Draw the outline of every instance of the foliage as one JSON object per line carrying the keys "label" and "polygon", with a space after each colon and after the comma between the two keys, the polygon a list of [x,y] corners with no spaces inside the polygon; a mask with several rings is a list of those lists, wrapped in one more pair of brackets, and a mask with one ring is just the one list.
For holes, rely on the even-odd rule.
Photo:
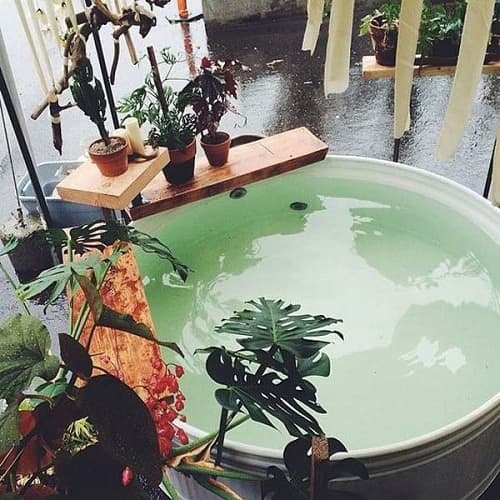
{"label": "foliage", "polygon": [[96,78],[94,78],[93,69],[89,58],[81,58],[75,68],[71,80],[70,86],[71,92],[76,104],[90,119],[98,128],[101,137],[107,145],[109,142],[109,134],[105,127],[104,123],[106,119],[106,100],[101,82]]}
{"label": "foliage", "polygon": [[359,32],[359,36],[363,36],[369,34],[369,26],[374,18],[381,18],[379,26],[388,30],[393,31],[398,29],[398,22],[401,4],[401,0],[389,0],[378,7],[363,17],[360,22]]}
{"label": "foliage", "polygon": [[237,99],[237,84],[234,73],[238,70],[248,70],[237,60],[216,61],[203,56],[198,74],[186,85],[180,94],[184,99],[191,98],[191,104],[197,120],[197,132],[207,139],[216,142],[217,132],[221,118],[229,111],[236,112],[231,102],[231,98]]}
{"label": "foliage", "polygon": [[[196,134],[196,118],[194,114],[185,111],[192,99],[187,93],[181,94],[175,91],[168,82],[173,67],[179,59],[164,48],[161,53],[163,63],[168,65],[167,73],[162,82],[162,90],[163,96],[161,98],[154,82],[152,71],[146,75],[144,84],[134,90],[118,103],[117,109],[125,118],[134,116],[141,127],[145,122],[150,124],[149,141],[154,147],[159,146],[182,150],[193,140]],[[161,104],[164,99],[164,105]]]}

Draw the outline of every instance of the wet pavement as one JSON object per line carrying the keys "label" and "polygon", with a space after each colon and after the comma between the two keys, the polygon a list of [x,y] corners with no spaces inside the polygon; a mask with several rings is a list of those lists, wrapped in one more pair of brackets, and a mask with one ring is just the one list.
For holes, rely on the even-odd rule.
{"label": "wet pavement", "polygon": [[[194,72],[202,56],[239,59],[251,68],[251,72],[242,76],[237,107],[239,115],[225,115],[221,127],[234,135],[253,133],[271,135],[294,127],[306,126],[330,145],[330,153],[366,156],[383,159],[392,159],[393,80],[389,79],[364,80],[361,75],[360,57],[371,52],[368,40],[353,36],[353,42],[349,89],[345,93],[324,98],[322,76],[327,26],[323,26],[317,49],[313,56],[300,50],[306,17],[282,21],[261,21],[253,24],[205,27],[203,20],[187,24],[169,23],[165,17],[176,18],[175,1],[164,9],[157,10],[158,25],[144,42],[134,33],[138,53],[144,54],[146,46],[151,44],[158,50],[170,46],[174,52],[188,51],[186,61],[175,69],[176,85],[183,86],[187,77]],[[401,143],[400,161],[446,176],[477,192],[482,193],[493,146],[498,108],[499,77],[484,75],[467,129],[454,160],[439,163],[433,156],[452,83],[452,77],[416,78],[414,82],[411,129]],[[23,108],[36,163],[60,159],[74,159],[80,156],[83,146],[96,135],[96,128],[76,109],[64,111],[62,121],[64,144],[62,157],[52,148],[48,115],[44,113],[36,122],[28,117],[41,98],[26,44],[22,35],[13,2],[0,2],[0,11],[2,30]],[[16,203],[4,135],[0,139],[0,221],[6,220],[16,207]],[[138,67],[132,67],[122,51],[114,93],[117,100],[139,85],[148,69],[147,60],[142,60]],[[0,316],[18,308],[4,279],[0,277]],[[60,304],[48,311],[47,318],[55,331],[64,327],[64,305]],[[18,179],[26,172],[12,133],[10,139],[12,144],[16,175]],[[107,57],[111,61],[110,30],[103,29],[102,35]],[[201,13],[201,1],[194,0],[189,3],[192,14]],[[355,27],[364,13],[358,7],[355,17]],[[53,49],[50,54],[55,62],[58,54]],[[67,92],[60,102],[65,103],[69,98]]]}

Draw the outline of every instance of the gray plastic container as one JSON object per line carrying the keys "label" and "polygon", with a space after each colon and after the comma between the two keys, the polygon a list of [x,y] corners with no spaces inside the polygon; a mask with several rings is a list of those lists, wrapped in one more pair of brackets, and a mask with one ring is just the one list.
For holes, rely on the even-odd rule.
{"label": "gray plastic container", "polygon": [[[70,170],[77,168],[82,162],[80,161],[62,161],[45,162],[38,164],[36,168],[39,179],[52,219],[54,227],[65,228],[87,223],[103,218],[103,214],[101,208],[83,204],[66,201],[59,198],[55,189],[56,185],[68,174]],[[38,204],[32,184],[27,173],[20,181],[18,185],[21,202],[26,210],[30,213],[38,212]]]}

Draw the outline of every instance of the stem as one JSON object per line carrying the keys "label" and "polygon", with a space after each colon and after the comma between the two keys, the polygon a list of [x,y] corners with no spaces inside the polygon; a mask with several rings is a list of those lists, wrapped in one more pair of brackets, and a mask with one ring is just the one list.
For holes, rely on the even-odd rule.
{"label": "stem", "polygon": [[171,500],[180,500],[180,498],[178,494],[173,485],[168,477],[167,473],[164,473],[162,477],[162,484],[165,488]]}
{"label": "stem", "polygon": [[161,106],[164,117],[168,116],[168,106],[165,97],[157,63],[154,50],[152,46],[148,46],[147,50],[152,72],[154,82],[158,96],[157,96]]}
{"label": "stem", "polygon": [[[14,281],[1,262],[0,263],[0,269],[6,279],[14,291],[15,291],[17,287]],[[19,297],[17,293],[14,293],[21,306],[28,315],[31,315],[31,312],[28,307],[26,303]]]}

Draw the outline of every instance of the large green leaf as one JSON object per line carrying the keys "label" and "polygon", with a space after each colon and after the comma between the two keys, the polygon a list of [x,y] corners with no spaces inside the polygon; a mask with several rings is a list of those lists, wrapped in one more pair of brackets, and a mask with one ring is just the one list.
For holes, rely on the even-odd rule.
{"label": "large green leaf", "polygon": [[237,340],[242,347],[249,350],[270,349],[275,346],[282,352],[288,352],[299,358],[309,358],[316,355],[320,349],[330,342],[310,339],[312,337],[323,337],[331,334],[335,334],[342,338],[342,334],[335,330],[326,329],[331,325],[342,321],[338,319],[328,318],[321,315],[314,316],[303,314],[295,314],[301,306],[292,304],[285,306],[283,300],[273,300],[261,298],[257,301],[252,300],[248,302],[255,309],[246,309],[235,313],[231,318],[227,319],[216,329],[220,332],[244,337]]}
{"label": "large green leaf", "polygon": [[159,484],[162,474],[161,456],[159,449],[156,428],[148,409],[144,403],[132,389],[115,377],[108,375],[101,375],[91,378],[86,386],[82,389],[78,398],[78,403],[98,432],[99,442],[105,451],[121,464],[130,467],[135,472],[142,474],[155,485]]}
{"label": "large green leaf", "polygon": [[288,378],[280,378],[276,372],[270,372],[261,376],[252,373],[237,359],[233,359],[223,348],[213,349],[207,359],[206,364],[207,373],[216,382],[227,387],[223,389],[217,389],[216,398],[221,405],[231,411],[235,411],[243,405],[253,420],[267,425],[274,426],[267,415],[274,417],[283,423],[292,436],[301,436],[306,434],[321,435],[322,430],[315,418],[310,414],[310,410],[320,413],[326,412],[316,401],[316,390],[313,385],[305,380],[292,380]]}
{"label": "large green leaf", "polygon": [[176,343],[172,342],[161,341],[157,339],[151,330],[146,324],[136,322],[132,316],[128,314],[118,312],[106,306],[103,302],[96,288],[86,276],[78,275],[74,275],[84,293],[86,300],[89,305],[94,321],[96,325],[121,330],[154,342],[171,349],[182,356],[184,355]]}
{"label": "large green leaf", "polygon": [[46,380],[52,379],[56,374],[60,365],[59,358],[49,354],[50,342],[50,336],[48,330],[38,318],[26,315],[16,314],[0,327],[0,397],[5,398],[8,403],[12,401],[25,389],[29,386],[34,377],[40,377]]}
{"label": "large green leaf", "polygon": [[18,421],[18,410],[19,404],[14,400],[0,415],[0,456],[7,452],[11,447],[17,445],[21,438]]}

